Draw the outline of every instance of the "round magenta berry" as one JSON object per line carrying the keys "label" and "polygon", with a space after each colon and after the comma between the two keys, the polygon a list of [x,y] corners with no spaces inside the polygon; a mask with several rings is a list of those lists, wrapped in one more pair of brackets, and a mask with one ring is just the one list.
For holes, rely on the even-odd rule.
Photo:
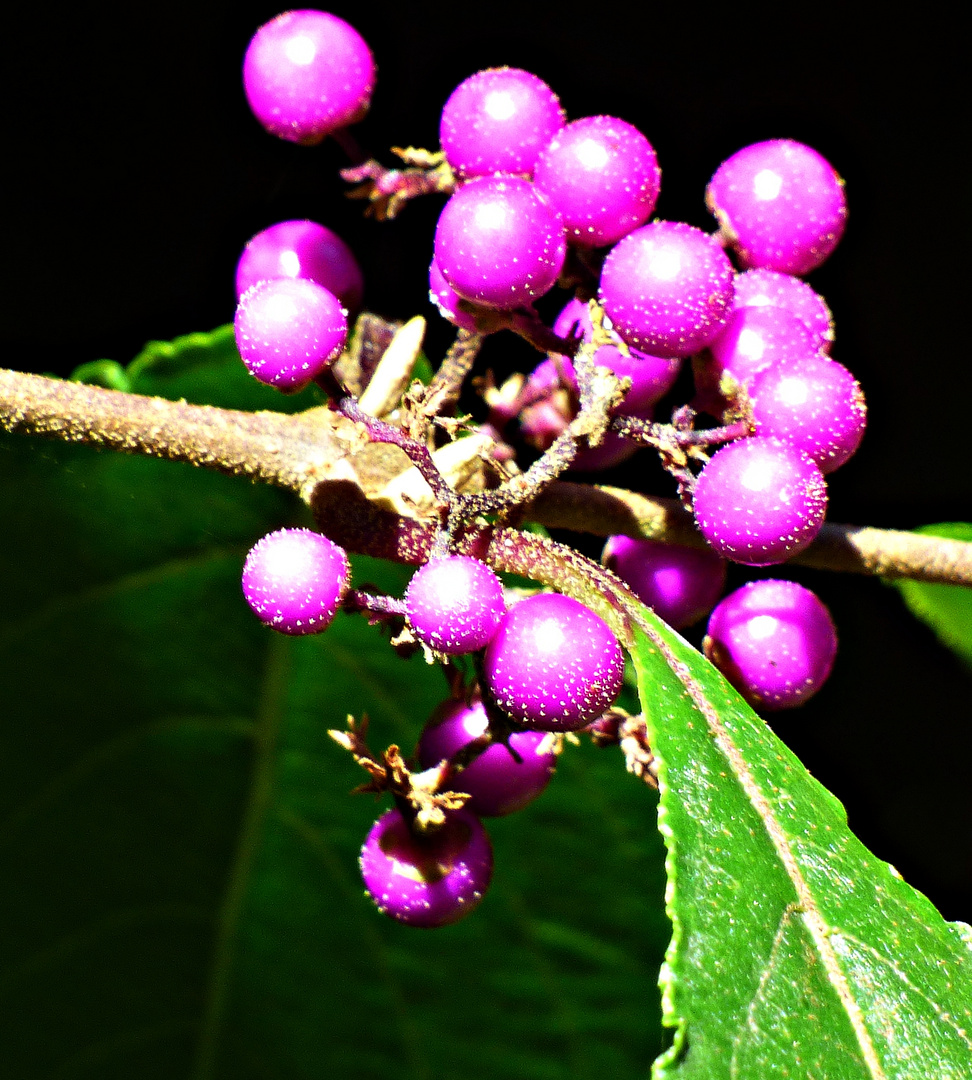
{"label": "round magenta berry", "polygon": [[260,282],[245,293],[238,304],[234,323],[236,344],[243,362],[252,375],[262,382],[288,392],[300,390],[328,367],[344,346],[347,335],[347,317],[337,298],[325,288],[309,280],[298,278],[282,278]]}
{"label": "round magenta berry", "polygon": [[[540,731],[524,731],[511,734],[508,745],[494,743],[480,753],[445,785],[448,789],[468,793],[472,796],[465,808],[480,816],[503,816],[522,809],[545,789],[556,767],[557,755],[550,749],[544,749],[549,735]],[[476,700],[467,705],[464,701],[449,701],[436,710],[423,732],[417,749],[422,768],[430,768],[454,756],[487,731],[488,719],[482,701]]]}
{"label": "round magenta berry", "polygon": [[510,310],[531,302],[553,288],[567,254],[562,225],[556,213],[540,200],[531,182],[515,177],[503,176],[477,179],[462,186],[451,196],[440,215],[435,234],[435,259],[447,283],[464,299],[498,309]]}
{"label": "round magenta berry", "polygon": [[834,340],[834,326],[832,313],[824,298],[807,283],[796,276],[765,269],[755,269],[736,274],[734,308],[770,305],[784,309],[797,316],[811,332],[816,349],[828,353]]}
{"label": "round magenta berry", "polygon": [[867,412],[863,393],[859,384],[844,366],[828,358],[811,357],[803,359],[783,362],[760,373],[753,379],[750,392],[756,434],[777,438],[801,450],[814,460],[823,473],[830,473],[846,462],[857,451],[864,434]]}
{"label": "round magenta berry", "polygon": [[321,534],[305,528],[280,529],[263,537],[248,553],[242,575],[242,588],[246,601],[265,625],[290,636],[322,632],[334,618],[349,583],[350,568],[347,556],[343,549]]}
{"label": "round magenta berry", "polygon": [[452,93],[443,109],[440,125],[440,143],[449,164],[461,180],[501,173],[530,177],[540,152],[563,126],[565,118],[558,99],[549,86],[535,75],[517,68],[502,67],[483,70],[463,81]]}
{"label": "round magenta berry", "polygon": [[693,497],[696,522],[705,539],[723,557],[746,565],[763,566],[782,562],[808,545],[819,531],[825,516],[827,501],[826,483],[817,465],[803,452],[775,439],[753,436],[725,445],[716,452],[697,478]]}
{"label": "round magenta berry", "polygon": [[318,223],[307,220],[291,220],[278,223],[256,234],[247,244],[237,264],[235,284],[237,299],[261,280],[284,278],[301,278],[313,281],[327,289],[350,311],[360,310],[364,284],[361,270],[351,250],[338,235]]}
{"label": "round magenta berry", "polygon": [[620,536],[613,536],[608,539],[602,554],[602,562],[619,576],[643,602],[672,627],[679,629],[692,625],[711,611],[725,587],[726,562],[712,551]]}
{"label": "round magenta berry", "polygon": [[375,65],[370,49],[359,33],[348,23],[333,14],[312,10],[287,11],[260,27],[247,48],[243,71],[245,92],[252,111],[266,130],[280,138],[307,145],[317,144],[330,133],[360,120],[367,111],[375,81]]}
{"label": "round magenta berry", "polygon": [[[632,380],[623,402],[613,410],[617,415],[649,418],[652,408],[672,387],[681,369],[682,360],[653,356],[629,347],[629,357],[614,345],[603,345],[595,352],[595,364],[609,368],[620,378],[627,377]],[[587,304],[575,298],[569,301],[552,325],[553,333],[566,338],[579,328],[583,341],[590,341],[593,331],[589,308]],[[569,360],[563,365],[565,374],[575,387],[577,383]]]}
{"label": "round magenta berry", "polygon": [[713,238],[688,224],[657,220],[628,234],[609,252],[603,266],[600,284],[600,299],[615,329],[629,345],[661,357],[686,357],[709,343],[725,325],[733,300],[733,270],[727,255]]}
{"label": "round magenta berry", "polygon": [[444,278],[436,260],[432,260],[429,272],[429,298],[442,316],[457,327],[474,331],[476,327],[475,317],[460,308],[460,297]]}
{"label": "round magenta berry", "polygon": [[545,731],[574,730],[597,718],[614,700],[621,689],[624,667],[623,655],[616,637],[606,622],[580,602],[559,594],[537,594],[517,603],[507,612],[489,646],[484,657],[483,673],[490,695],[505,712],[527,727]]}
{"label": "round magenta berry", "polygon": [[723,599],[712,613],[703,645],[704,653],[754,707],[769,710],[783,709],[799,705],[817,692],[830,674],[837,648],[836,632],[827,608],[812,591],[792,581],[766,579],[748,583]]}
{"label": "round magenta berry", "polygon": [[469,556],[454,555],[430,561],[413,575],[405,593],[405,607],[409,624],[419,640],[431,648],[448,655],[457,655],[476,651],[485,647],[493,636],[505,611],[502,585],[496,574],[482,562]]}
{"label": "round magenta berry", "polygon": [[645,222],[653,211],[660,190],[661,174],[654,149],[643,134],[625,121],[606,116],[592,116],[573,121],[556,134],[539,156],[534,173],[534,180],[543,197],[562,217],[569,241],[579,246],[594,247],[612,244]]}
{"label": "round magenta berry", "polygon": [[843,233],[846,217],[846,203],[843,180],[820,154],[802,143],[783,139],[758,143],[743,148],[720,165],[707,188],[706,203],[736,251],[743,268],[765,268],[791,274],[805,275],[823,262],[833,250]]}
{"label": "round magenta berry", "polygon": [[359,863],[366,890],[382,914],[414,927],[431,928],[454,923],[469,913],[479,904],[491,881],[493,866],[492,848],[487,833],[478,818],[465,809],[448,812],[444,826],[425,832],[415,831],[396,808],[381,816],[368,833],[361,851]]}

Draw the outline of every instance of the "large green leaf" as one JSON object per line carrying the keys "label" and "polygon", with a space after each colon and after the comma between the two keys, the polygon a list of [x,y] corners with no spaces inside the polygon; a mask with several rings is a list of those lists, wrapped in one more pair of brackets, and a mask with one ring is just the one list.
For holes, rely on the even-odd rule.
{"label": "large green leaf", "polygon": [[675,931],[662,976],[666,1023],[678,1027],[674,1045],[655,1065],[656,1080],[769,1080],[776,1077],[797,1080],[966,1080],[972,1073],[972,930],[961,924],[946,924],[931,903],[861,845],[848,829],[844,809],[806,770],[715,670],[678,636],[642,608],[639,616],[653,633],[637,632],[634,655],[653,749],[661,760],[660,826],[668,844],[669,908]]}
{"label": "large green leaf", "polygon": [[[942,642],[953,650],[967,665],[972,666],[972,588],[928,583],[899,579],[894,582],[910,610],[934,630]],[[915,531],[923,534],[965,541],[972,541],[972,523],[945,523],[925,526]]]}
{"label": "large green leaf", "polygon": [[[655,979],[671,929],[664,911],[664,855],[651,792],[625,773],[616,752],[568,746],[553,784],[531,808],[490,825],[496,851],[495,884],[473,917],[440,931],[413,931],[381,917],[363,894],[355,861],[364,833],[382,807],[346,792],[365,777],[325,734],[350,712],[370,714],[374,744],[411,743],[446,684],[422,659],[395,659],[379,629],[342,615],[323,636],[286,640],[259,626],[240,597],[239,576],[245,549],[268,529],[299,520],[299,508],[281,493],[181,465],[11,437],[0,441],[0,504],[4,509],[4,596],[0,640],[4,703],[0,728],[0,1074],[21,1080],[211,1080],[317,1080],[321,1077],[492,1078],[637,1077],[664,1045]],[[131,389],[236,405],[255,390],[236,380],[225,333],[192,337],[190,365],[160,347],[161,361],[119,370]],[[401,589],[404,571],[363,560],[356,577]]]}

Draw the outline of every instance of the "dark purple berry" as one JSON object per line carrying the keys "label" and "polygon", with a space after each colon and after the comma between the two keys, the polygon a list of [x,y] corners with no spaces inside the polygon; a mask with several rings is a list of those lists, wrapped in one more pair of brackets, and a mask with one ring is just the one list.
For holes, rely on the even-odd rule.
{"label": "dark purple berry", "polygon": [[837,648],[836,632],[828,610],[813,592],[792,581],[767,579],[748,583],[723,599],[712,613],[703,645],[705,654],[754,707],[770,710],[789,708],[803,703],[818,690],[830,674]]}
{"label": "dark purple berry", "polygon": [[622,685],[624,666],[623,654],[614,634],[605,621],[580,602],[558,593],[538,594],[521,601],[508,611],[486,651],[483,668],[486,685],[495,702],[514,719],[531,728],[546,731],[574,730],[597,718],[614,701]]}
{"label": "dark purple berry", "polygon": [[375,81],[375,64],[367,43],[353,27],[335,15],[313,10],[287,11],[260,27],[249,44],[244,61],[244,86],[248,102],[258,120],[269,132],[281,138],[306,145],[318,144],[326,135],[362,119],[368,108]]}
{"label": "dark purple berry", "polygon": [[263,537],[248,553],[242,574],[242,587],[247,603],[266,625],[285,634],[300,635],[322,632],[334,618],[348,585],[350,569],[347,556],[343,549],[321,534],[302,528],[278,530]]}
{"label": "dark purple berry", "polygon": [[479,904],[491,881],[493,866],[492,848],[487,834],[478,818],[465,809],[448,812],[445,823],[438,829],[421,832],[415,831],[396,808],[381,816],[369,832],[362,848],[359,863],[366,890],[382,913],[410,926],[432,928],[454,923],[469,913]]}
{"label": "dark purple berry", "polygon": [[448,655],[458,655],[482,649],[489,643],[505,611],[502,583],[493,571],[482,562],[472,557],[456,555],[431,561],[414,573],[405,594],[405,607],[409,623],[417,638],[429,647]]}
{"label": "dark purple berry", "polygon": [[[555,770],[557,755],[551,749],[542,749],[549,739],[547,733],[538,730],[511,733],[508,745],[494,743],[480,753],[460,772],[451,777],[445,785],[448,789],[469,793],[472,797],[465,807],[479,816],[503,816],[523,808],[544,790]],[[423,732],[418,745],[419,760],[422,768],[430,768],[454,756],[487,731],[488,719],[482,701],[476,700],[468,705],[463,701],[448,701],[436,711]]]}
{"label": "dark purple berry", "polygon": [[705,539],[723,557],[746,565],[763,566],[782,562],[805,547],[813,540],[823,523],[827,502],[826,483],[817,465],[803,452],[775,439],[754,436],[725,445],[713,455],[697,478],[693,495],[696,521]]}
{"label": "dark purple berry", "polygon": [[726,562],[710,550],[666,544],[649,540],[638,540],[623,536],[613,536],[608,539],[602,554],[602,562],[620,577],[644,603],[672,627],[679,629],[692,625],[711,611],[725,587]]}

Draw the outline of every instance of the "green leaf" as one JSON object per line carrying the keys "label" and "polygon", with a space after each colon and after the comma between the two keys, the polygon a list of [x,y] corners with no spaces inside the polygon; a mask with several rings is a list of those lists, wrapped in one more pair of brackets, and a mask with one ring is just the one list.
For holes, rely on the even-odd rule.
{"label": "green leaf", "polygon": [[[324,635],[290,640],[261,627],[241,600],[239,577],[245,551],[264,531],[303,521],[299,506],[277,491],[178,464],[97,452],[83,447],[8,437],[0,441],[0,487],[7,569],[0,636],[4,704],[0,732],[0,844],[5,886],[0,893],[0,1074],[19,1080],[318,1080],[322,1077],[484,1078],[639,1077],[664,1045],[655,980],[671,928],[664,911],[664,848],[654,825],[656,799],[624,769],[618,752],[568,746],[549,791],[526,811],[489,825],[496,852],[495,883],[474,915],[453,927],[419,932],[384,919],[363,895],[356,859],[365,831],[385,805],[347,792],[365,777],[325,731],[367,711],[373,746],[411,745],[446,686],[436,667],[395,658],[378,628],[342,615]],[[219,332],[187,338],[128,368],[133,390],[236,404],[259,391],[229,370],[229,339]],[[408,571],[357,559],[354,577],[402,592]]]}
{"label": "green leaf", "polygon": [[[893,582],[912,613],[931,627],[943,643],[954,651],[967,665],[972,666],[972,590],[966,587],[935,584],[900,579]],[[922,534],[972,542],[972,523],[945,523],[924,526],[915,531]]]}
{"label": "green leaf", "polygon": [[931,903],[861,845],[848,829],[844,809],[805,769],[709,663],[643,607],[639,614],[654,641],[638,628],[634,653],[653,752],[660,758],[661,796],[659,822],[668,847],[669,907],[675,930],[662,977],[665,1023],[677,1027],[675,1042],[653,1067],[656,1080],[786,1079],[793,1080],[961,1080],[968,1077],[972,1053],[972,931],[962,924],[946,924]]}

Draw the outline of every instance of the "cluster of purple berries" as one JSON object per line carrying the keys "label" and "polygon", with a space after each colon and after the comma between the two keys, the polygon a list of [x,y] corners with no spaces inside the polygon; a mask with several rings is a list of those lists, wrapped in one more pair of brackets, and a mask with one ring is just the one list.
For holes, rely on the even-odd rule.
{"label": "cluster of purple berries", "polygon": [[[589,297],[596,297],[605,315],[594,361],[624,380],[624,398],[611,415],[648,423],[691,357],[696,399],[681,414],[707,413],[727,434],[696,446],[721,444],[696,475],[679,481],[708,549],[688,549],[617,536],[609,539],[602,560],[675,629],[689,626],[711,613],[702,649],[750,703],[767,711],[801,704],[827,680],[837,647],[833,623],[821,600],[800,584],[775,579],[753,581],[723,599],[727,560],[756,567],[779,564],[809,545],[824,522],[828,474],[850,459],[863,437],[866,409],[860,385],[831,355],[834,322],[825,300],[801,278],[828,257],[843,233],[846,211],[843,182],[825,159],[803,143],[782,139],[748,145],[719,166],[707,187],[706,203],[719,224],[714,235],[677,221],[652,220],[662,177],[653,146],[638,129],[616,117],[589,116],[568,123],[555,92],[534,74],[510,67],[474,73],[454,90],[441,112],[440,139],[450,194],[436,226],[429,296],[447,320],[474,331],[499,312],[540,323],[532,303],[562,283],[575,288],[549,332],[564,343],[491,410],[494,431],[515,417],[527,442],[540,451],[550,446],[577,413],[581,393],[568,346],[595,340]],[[443,925],[474,907],[490,880],[493,856],[479,817],[510,813],[541,793],[554,768],[551,736],[596,722],[620,691],[622,651],[607,624],[582,604],[560,594],[536,594],[507,608],[500,580],[479,560],[450,554],[418,569],[397,609],[416,640],[440,657],[474,655],[479,684],[437,710],[417,744],[416,759],[424,771],[444,767],[450,788],[469,797],[439,828],[420,829],[405,802],[379,819],[366,840],[360,863],[368,890],[382,911],[412,925]],[[363,280],[352,252],[330,229],[310,221],[286,221],[252,238],[237,267],[236,341],[253,376],[288,393],[321,378],[345,346],[349,315],[361,307]],[[247,50],[243,81],[254,113],[271,134],[314,145],[364,116],[376,78],[372,54],[356,30],[334,15],[304,9],[285,13],[260,28]],[[323,631],[350,593],[346,553],[309,529],[284,529],[263,538],[248,555],[242,580],[246,599],[265,624],[290,635]],[[607,469],[643,445],[610,431],[597,448],[579,447],[575,469]]]}

